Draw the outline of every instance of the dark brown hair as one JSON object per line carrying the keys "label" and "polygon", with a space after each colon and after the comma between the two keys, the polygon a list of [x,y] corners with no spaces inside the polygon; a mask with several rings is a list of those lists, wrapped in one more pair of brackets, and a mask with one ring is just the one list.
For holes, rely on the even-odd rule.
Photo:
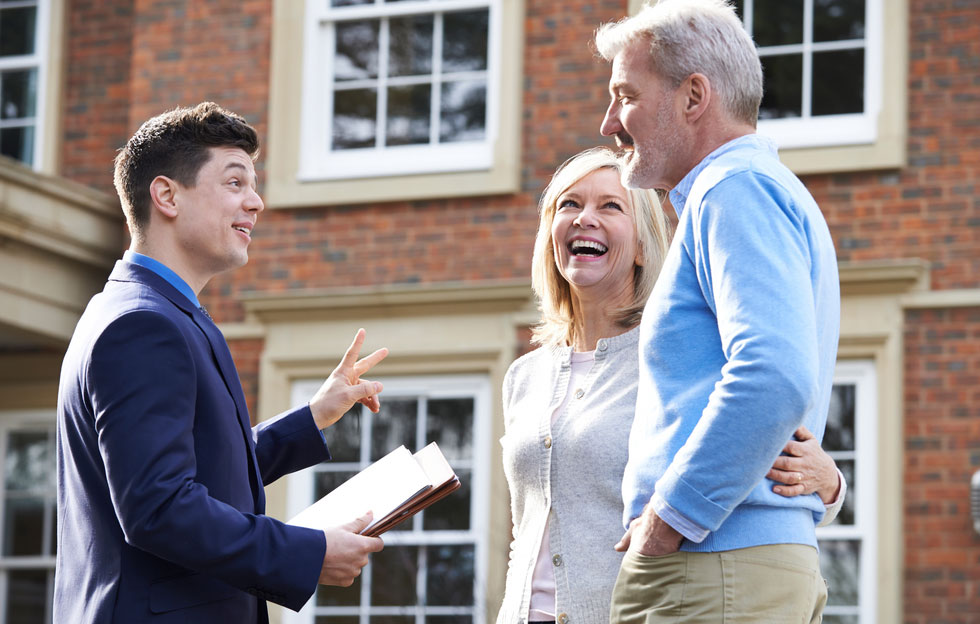
{"label": "dark brown hair", "polygon": [[241,147],[253,160],[258,156],[259,143],[256,131],[240,116],[226,110],[212,102],[203,102],[191,108],[177,108],[154,117],[145,122],[118,153],[114,162],[114,182],[133,239],[142,238],[150,213],[150,185],[154,178],[161,175],[171,178],[186,187],[194,187],[199,171],[210,158],[209,149],[213,147]]}

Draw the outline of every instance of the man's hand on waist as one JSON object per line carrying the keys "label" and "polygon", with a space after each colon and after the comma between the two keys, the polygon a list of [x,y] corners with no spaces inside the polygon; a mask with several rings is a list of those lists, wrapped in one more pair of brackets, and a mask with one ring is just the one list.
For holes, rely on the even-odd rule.
{"label": "man's hand on waist", "polygon": [[633,520],[625,534],[615,546],[615,550],[622,552],[630,550],[646,556],[660,556],[669,554],[679,551],[684,536],[659,517],[653,509],[651,505],[647,505],[640,516]]}

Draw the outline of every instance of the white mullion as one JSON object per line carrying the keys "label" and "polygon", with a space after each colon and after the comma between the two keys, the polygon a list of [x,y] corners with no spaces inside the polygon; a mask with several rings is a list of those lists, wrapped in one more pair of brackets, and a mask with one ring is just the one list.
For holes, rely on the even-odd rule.
{"label": "white mullion", "polygon": [[[359,409],[361,413],[361,447],[360,457],[363,468],[370,464],[370,449],[374,423],[373,412],[363,405],[359,405]],[[359,608],[359,624],[369,624],[370,600],[373,575],[373,558],[364,569],[361,576],[362,581]]]}
{"label": "white mullion", "polygon": [[442,72],[442,65],[444,29],[444,12],[439,12],[434,14],[433,31],[433,48],[432,71],[431,77],[432,81],[430,109],[430,144],[435,145],[439,143],[441,128],[441,94],[443,77]]}
{"label": "white mullion", "polygon": [[[36,3],[35,48],[34,53],[38,61],[35,76],[35,118],[44,117],[47,97],[46,86],[49,61],[48,57],[49,51],[50,27],[49,2],[44,0]],[[43,162],[43,151],[45,130],[44,124],[35,123],[33,140],[34,144],[32,152],[33,166],[40,167]]]}
{"label": "white mullion", "polygon": [[379,46],[378,83],[376,129],[376,135],[375,148],[383,149],[386,145],[387,139],[386,129],[387,125],[387,110],[388,92],[387,94],[390,37],[388,17],[381,17],[379,27]]}
{"label": "white mullion", "polygon": [[802,104],[801,115],[801,119],[808,119],[812,117],[812,67],[813,45],[813,0],[804,0],[803,48]]}
{"label": "white mullion", "polygon": [[[416,424],[415,439],[416,451],[420,450],[427,444],[426,435],[427,414],[428,402],[427,396],[422,394],[417,397],[416,404]],[[422,518],[425,512],[424,510],[414,515],[412,519],[412,523],[413,531],[422,531]]]}
{"label": "white mullion", "polygon": [[750,36],[753,36],[753,30],[754,0],[745,0],[743,7],[743,26]]}

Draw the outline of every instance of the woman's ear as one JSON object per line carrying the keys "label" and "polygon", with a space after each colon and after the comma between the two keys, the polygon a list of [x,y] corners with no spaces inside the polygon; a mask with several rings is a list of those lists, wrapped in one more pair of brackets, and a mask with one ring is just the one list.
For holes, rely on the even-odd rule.
{"label": "woman's ear", "polygon": [[177,201],[177,182],[166,176],[159,175],[152,180],[149,187],[151,202],[151,208],[160,212],[165,216],[169,218],[173,218],[177,216],[178,212]]}

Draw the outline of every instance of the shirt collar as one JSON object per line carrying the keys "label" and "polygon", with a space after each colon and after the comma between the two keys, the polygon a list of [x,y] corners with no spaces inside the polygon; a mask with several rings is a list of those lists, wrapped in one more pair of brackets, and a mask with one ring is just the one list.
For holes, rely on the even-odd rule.
{"label": "shirt collar", "polygon": [[201,307],[198,299],[194,292],[184,280],[172,270],[158,260],[142,254],[130,250],[126,250],[122,260],[145,268],[155,273],[165,280],[182,294],[197,308]]}
{"label": "shirt collar", "polygon": [[678,215],[682,212],[695,181],[700,173],[712,162],[724,154],[743,147],[753,146],[758,149],[770,151],[774,154],[778,151],[775,143],[769,138],[753,133],[736,138],[722,145],[709,154],[692,169],[669,193],[669,198],[671,203]]}

